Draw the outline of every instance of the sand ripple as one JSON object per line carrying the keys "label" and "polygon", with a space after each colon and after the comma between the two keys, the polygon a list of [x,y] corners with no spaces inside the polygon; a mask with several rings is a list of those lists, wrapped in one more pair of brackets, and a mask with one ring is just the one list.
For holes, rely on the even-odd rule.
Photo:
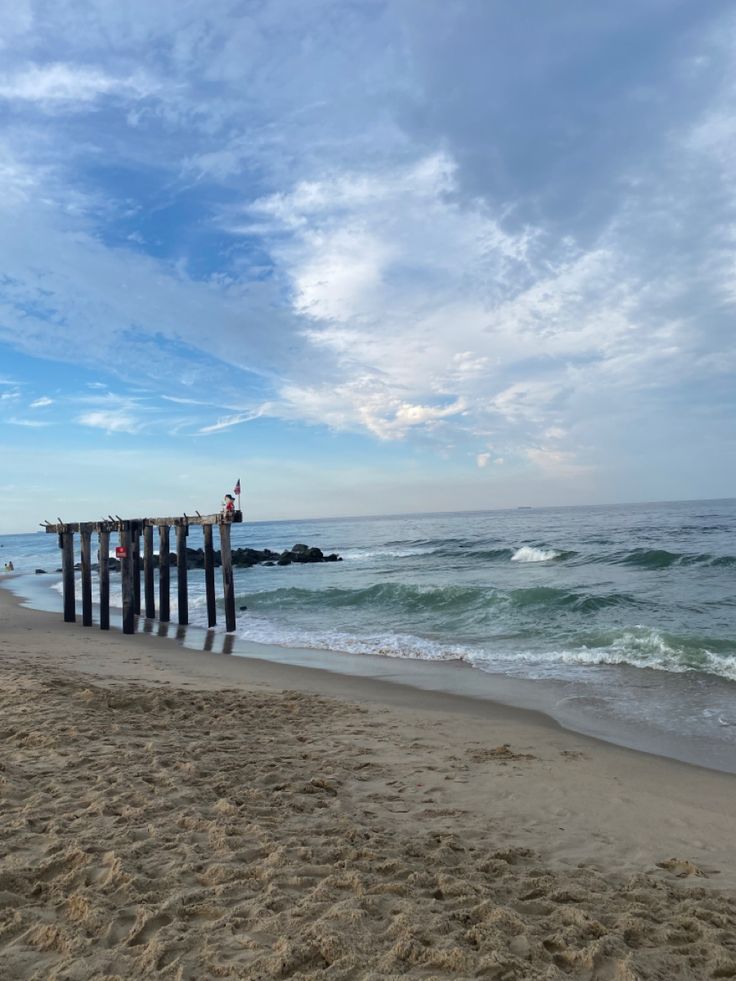
{"label": "sand ripple", "polygon": [[[93,684],[68,674],[4,666],[0,699],[0,846],[0,974],[6,979],[116,979],[303,978],[350,979],[433,978],[556,979],[664,979],[736,977],[736,902],[733,896],[701,887],[705,873],[685,857],[666,858],[657,869],[622,875],[591,867],[559,868],[519,841],[452,805],[453,758],[433,756],[429,768],[437,787],[411,781],[376,749],[403,738],[397,727],[376,725],[376,712],[301,693],[255,694],[232,690],[204,692],[125,684]],[[504,746],[471,751],[465,765],[504,768],[538,766],[535,756]]]}

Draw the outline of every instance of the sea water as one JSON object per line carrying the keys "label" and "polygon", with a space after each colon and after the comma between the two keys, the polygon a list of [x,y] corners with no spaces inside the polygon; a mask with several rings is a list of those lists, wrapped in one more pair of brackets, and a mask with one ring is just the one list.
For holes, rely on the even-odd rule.
{"label": "sea water", "polygon": [[[736,499],[632,505],[520,509],[465,513],[250,523],[232,526],[233,545],[280,550],[302,542],[342,556],[340,563],[234,568],[239,638],[257,643],[351,655],[438,662],[461,662],[482,674],[545,684],[554,694],[551,712],[565,722],[584,716],[658,728],[668,737],[706,738],[736,749]],[[0,537],[0,560],[12,559],[19,573],[52,572],[60,565],[55,535],[40,534]],[[203,571],[189,569],[190,623],[207,626]],[[111,574],[111,603],[120,605],[119,575]],[[192,527],[187,546],[202,546],[201,529]],[[59,575],[45,576],[59,604]],[[172,568],[172,619],[176,610],[176,572]]]}

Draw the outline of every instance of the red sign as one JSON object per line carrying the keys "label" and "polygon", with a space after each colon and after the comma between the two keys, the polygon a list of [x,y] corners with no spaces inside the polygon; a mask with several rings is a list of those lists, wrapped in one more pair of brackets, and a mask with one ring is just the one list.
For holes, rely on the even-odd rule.
{"label": "red sign", "polygon": [[116,546],[115,550],[115,554],[117,558],[127,558],[127,548],[124,546]]}

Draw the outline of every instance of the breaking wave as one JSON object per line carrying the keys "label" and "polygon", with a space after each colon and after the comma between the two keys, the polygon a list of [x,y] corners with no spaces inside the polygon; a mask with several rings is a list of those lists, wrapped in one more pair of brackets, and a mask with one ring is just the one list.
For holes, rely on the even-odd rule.
{"label": "breaking wave", "polygon": [[511,561],[522,562],[541,562],[548,561],[562,557],[562,553],[554,549],[548,548],[541,548],[525,545],[518,549],[511,557]]}
{"label": "breaking wave", "polygon": [[[583,645],[574,648],[515,654],[514,661],[521,661],[527,664],[546,665],[595,666],[600,665],[627,665],[638,668],[680,673],[700,671],[736,682],[736,655],[733,644],[729,647],[718,641],[705,639],[700,643],[689,639],[669,636],[653,628],[638,627],[623,631],[610,639],[608,643],[593,646]],[[482,666],[490,669],[494,661],[486,661]]]}
{"label": "breaking wave", "polygon": [[736,681],[736,652],[718,649],[723,645],[706,641],[701,643],[665,635],[653,628],[640,627],[624,630],[595,645],[581,644],[555,649],[510,650],[501,644],[494,650],[444,642],[399,631],[373,632],[360,636],[347,631],[333,630],[307,630],[275,623],[268,619],[257,617],[240,624],[240,636],[252,642],[365,655],[433,661],[461,661],[484,671],[518,673],[520,669],[552,669],[616,665],[676,673],[697,671]]}

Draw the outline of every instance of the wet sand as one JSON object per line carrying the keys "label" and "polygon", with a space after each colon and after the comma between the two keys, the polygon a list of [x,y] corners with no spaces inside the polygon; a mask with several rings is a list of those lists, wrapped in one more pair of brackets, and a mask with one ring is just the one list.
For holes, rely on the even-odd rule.
{"label": "wet sand", "polygon": [[58,615],[28,611],[0,589],[0,975],[4,978],[370,978],[645,979],[736,977],[735,777],[613,746],[562,729],[544,715],[488,702],[288,665],[185,650],[170,640],[64,625]]}

